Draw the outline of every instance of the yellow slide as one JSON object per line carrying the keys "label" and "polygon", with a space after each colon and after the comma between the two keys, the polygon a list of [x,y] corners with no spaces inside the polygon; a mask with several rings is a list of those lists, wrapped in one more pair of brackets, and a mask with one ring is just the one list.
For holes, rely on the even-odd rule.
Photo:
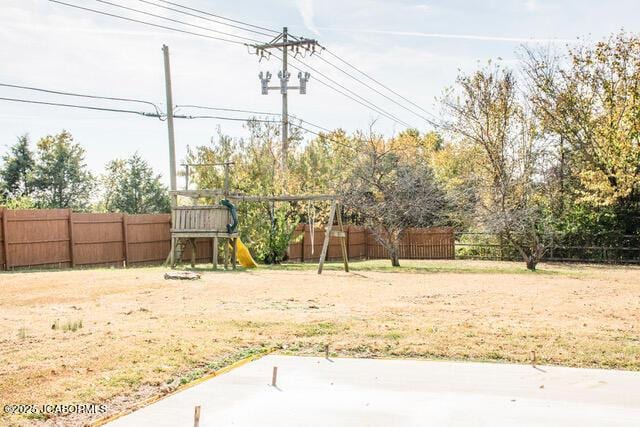
{"label": "yellow slide", "polygon": [[237,242],[237,259],[241,266],[248,268],[256,268],[257,264],[252,257],[248,249],[242,242],[238,237]]}

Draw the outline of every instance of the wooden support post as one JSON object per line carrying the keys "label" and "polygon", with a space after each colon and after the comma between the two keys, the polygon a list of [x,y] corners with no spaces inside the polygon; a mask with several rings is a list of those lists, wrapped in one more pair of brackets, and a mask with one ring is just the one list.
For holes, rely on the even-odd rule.
{"label": "wooden support post", "polygon": [[328,359],[329,359],[329,346],[327,343],[325,346],[325,358]]}
{"label": "wooden support post", "polygon": [[68,209],[68,218],[69,240],[69,247],[71,267],[75,269],[76,263],[74,251],[75,245],[73,229],[73,213],[71,209]]}
{"label": "wooden support post", "polygon": [[278,386],[277,385],[277,371],[278,369],[275,365],[273,368],[272,377],[272,381],[271,385],[274,387]]}
{"label": "wooden support post", "polygon": [[194,427],[199,427],[200,423],[201,406],[199,405],[197,406],[195,406],[194,415]]}
{"label": "wooden support post", "polygon": [[218,257],[218,238],[214,236],[212,246],[212,257],[213,269],[217,271]]}
{"label": "wooden support post", "polygon": [[237,237],[233,237],[235,238],[232,238],[232,250],[231,257],[232,269],[236,271],[237,263]]}
{"label": "wooden support post", "polygon": [[322,251],[320,257],[319,265],[318,270],[318,274],[322,274],[323,266],[326,259],[332,227],[333,227],[333,223],[335,216],[336,206],[337,202],[334,200],[331,206],[329,218],[327,226],[325,229],[325,233]]}
{"label": "wooden support post", "polygon": [[350,238],[351,226],[347,226],[346,229],[346,251],[347,261],[349,260],[350,256]]}
{"label": "wooden support post", "polygon": [[229,253],[229,242],[228,240],[224,240],[223,247],[224,245],[224,269],[226,270],[228,269]]}
{"label": "wooden support post", "polygon": [[3,208],[2,215],[2,222],[3,242],[4,264],[5,270],[9,270],[10,266],[9,250],[8,233],[8,209]]}
{"label": "wooden support post", "polygon": [[196,256],[197,248],[195,240],[195,238],[191,238],[189,239],[192,251],[191,254],[191,267],[194,268],[195,268],[196,260]]}
{"label": "wooden support post", "polygon": [[172,269],[175,267],[176,263],[175,251],[176,249],[176,237],[175,239],[172,235],[171,240],[170,260],[170,265]]}
{"label": "wooden support post", "polygon": [[349,272],[348,259],[348,251],[346,246],[344,229],[343,227],[341,211],[339,209],[337,221],[341,232],[340,239],[342,253],[345,272]]}
{"label": "wooden support post", "polygon": [[300,242],[301,246],[301,263],[304,263],[305,259],[305,253],[304,249],[305,241],[305,237],[306,231],[308,224],[304,224],[303,226],[302,233],[302,237]]}
{"label": "wooden support post", "polygon": [[127,214],[122,214],[122,220],[123,242],[123,246],[124,264],[126,268],[129,264],[129,252],[128,229],[128,218]]}

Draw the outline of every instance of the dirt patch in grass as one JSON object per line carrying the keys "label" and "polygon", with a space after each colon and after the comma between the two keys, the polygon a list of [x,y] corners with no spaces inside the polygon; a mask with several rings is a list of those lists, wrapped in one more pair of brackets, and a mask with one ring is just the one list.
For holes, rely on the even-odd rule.
{"label": "dirt patch in grass", "polygon": [[[123,409],[151,395],[167,392],[180,383],[192,381],[248,352],[280,345],[282,353],[323,355],[327,343],[333,356],[436,358],[514,362],[528,362],[532,350],[536,350],[537,363],[640,370],[640,268],[542,265],[539,273],[529,273],[519,263],[491,263],[464,261],[405,262],[400,272],[388,273],[383,261],[353,263],[353,273],[340,272],[333,264],[319,277],[312,266],[285,266],[232,273],[203,272],[201,281],[164,281],[164,269],[96,270],[0,274],[0,395],[2,404],[106,403],[111,411]],[[48,420],[67,425],[83,424],[90,416]],[[42,422],[4,415],[0,422]]]}

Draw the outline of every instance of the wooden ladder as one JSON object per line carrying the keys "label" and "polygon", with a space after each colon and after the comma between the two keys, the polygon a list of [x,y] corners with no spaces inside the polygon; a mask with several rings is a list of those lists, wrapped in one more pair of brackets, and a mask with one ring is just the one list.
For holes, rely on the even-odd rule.
{"label": "wooden ladder", "polygon": [[170,265],[172,269],[179,263],[181,263],[185,250],[188,241],[191,245],[192,252],[191,261],[191,267],[195,267],[196,248],[195,239],[193,238],[175,238],[175,242],[172,246],[172,249],[167,258],[164,265]]}

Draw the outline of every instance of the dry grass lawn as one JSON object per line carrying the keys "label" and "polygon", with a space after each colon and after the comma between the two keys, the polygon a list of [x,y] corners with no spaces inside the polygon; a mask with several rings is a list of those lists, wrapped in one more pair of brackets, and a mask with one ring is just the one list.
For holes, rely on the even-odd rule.
{"label": "dry grass lawn", "polygon": [[[389,272],[385,262],[374,261],[353,264],[353,273],[340,272],[334,264],[320,277],[311,266],[287,266],[235,272],[204,272],[200,281],[166,281],[163,268],[2,273],[0,279],[0,404],[37,403],[107,402],[110,412],[121,410],[147,396],[163,393],[234,360],[272,346],[282,346],[280,351],[299,354],[320,354],[328,343],[334,356],[437,358],[527,363],[534,349],[540,364],[551,364],[640,370],[640,268],[542,265],[539,272],[529,273],[520,264],[464,261],[404,262],[400,272]],[[40,422],[40,417],[27,418],[1,416],[0,424]],[[89,417],[48,420],[62,424],[84,423]]]}

